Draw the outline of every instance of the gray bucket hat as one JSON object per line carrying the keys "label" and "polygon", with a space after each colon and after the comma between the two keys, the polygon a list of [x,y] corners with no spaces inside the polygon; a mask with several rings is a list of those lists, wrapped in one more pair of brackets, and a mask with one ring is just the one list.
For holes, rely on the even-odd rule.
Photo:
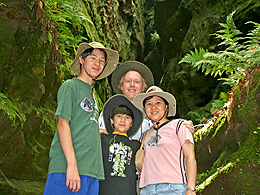
{"label": "gray bucket hat", "polygon": [[114,130],[110,121],[111,113],[114,109],[116,106],[121,105],[127,106],[133,113],[134,117],[133,123],[127,133],[128,137],[131,137],[135,135],[139,129],[142,123],[143,119],[143,113],[127,98],[123,95],[119,94],[117,94],[108,99],[104,106],[103,112],[103,116],[107,132],[110,134],[112,134]]}
{"label": "gray bucket hat", "polygon": [[151,71],[147,66],[140,62],[136,61],[128,61],[119,65],[113,73],[112,76],[111,81],[113,90],[118,94],[120,94],[122,93],[120,89],[118,87],[119,84],[122,76],[128,72],[128,71],[133,70],[139,72],[144,79],[146,83],[147,87],[154,85],[154,80],[153,75]]}
{"label": "gray bucket hat", "polygon": [[176,115],[176,101],[175,97],[171,94],[167,92],[165,92],[160,88],[156,86],[152,86],[147,89],[146,93],[142,93],[135,96],[133,100],[133,102],[139,109],[143,111],[147,119],[148,119],[145,112],[144,111],[143,101],[148,97],[152,96],[156,96],[164,98],[168,103],[169,111],[167,117],[174,116]]}
{"label": "gray bucket hat", "polygon": [[104,47],[104,45],[98,42],[94,42],[88,43],[84,42],[80,44],[77,50],[77,53],[73,63],[72,62],[71,68],[77,76],[80,74],[80,65],[79,58],[84,51],[89,48],[95,48],[104,50],[107,54],[107,64],[104,68],[102,72],[98,77],[96,80],[99,80],[104,78],[111,74],[115,69],[118,63],[119,59],[119,55],[117,51],[110,49]]}

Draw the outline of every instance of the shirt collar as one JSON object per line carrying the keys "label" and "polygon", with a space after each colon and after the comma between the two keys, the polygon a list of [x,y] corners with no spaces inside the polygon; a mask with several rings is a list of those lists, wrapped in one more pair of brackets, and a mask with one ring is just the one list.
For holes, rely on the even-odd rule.
{"label": "shirt collar", "polygon": [[115,132],[111,133],[117,135],[122,135],[128,137],[126,133]]}

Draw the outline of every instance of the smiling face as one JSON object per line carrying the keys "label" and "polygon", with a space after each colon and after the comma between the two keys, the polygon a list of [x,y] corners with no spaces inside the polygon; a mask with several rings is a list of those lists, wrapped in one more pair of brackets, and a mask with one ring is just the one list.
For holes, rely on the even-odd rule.
{"label": "smiling face", "polygon": [[111,124],[115,125],[114,126],[114,132],[124,133],[128,133],[127,132],[130,128],[132,124],[132,117],[128,116],[130,115],[122,114],[117,114],[113,117],[114,118],[109,120],[111,120]]}
{"label": "smiling face", "polygon": [[92,78],[90,79],[95,78],[100,75],[100,74],[103,70],[106,62],[104,54],[101,50],[97,49],[94,49],[91,54],[86,57],[85,60],[80,56],[79,60],[82,66],[81,74],[83,74],[87,77]]}
{"label": "smiling face", "polygon": [[138,94],[142,93],[144,90],[144,82],[142,76],[136,71],[130,70],[123,76],[120,88],[122,92],[122,94],[126,96],[130,101],[133,101],[133,98]]}
{"label": "smiling face", "polygon": [[157,122],[155,121],[160,121],[160,125],[161,124],[167,121],[168,121],[165,114],[167,110],[167,106],[168,107],[161,97],[155,96],[153,96],[153,97],[145,101],[144,105],[145,107],[145,111],[147,115],[147,117],[151,119],[151,120]]}

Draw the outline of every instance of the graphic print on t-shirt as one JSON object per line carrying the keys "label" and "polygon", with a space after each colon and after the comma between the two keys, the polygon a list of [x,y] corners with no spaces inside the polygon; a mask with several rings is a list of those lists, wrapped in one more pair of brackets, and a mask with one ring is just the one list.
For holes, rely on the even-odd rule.
{"label": "graphic print on t-shirt", "polygon": [[147,142],[147,146],[150,147],[159,147],[163,144],[159,144],[159,139],[160,141],[161,137],[159,134],[154,135],[156,136],[151,136],[150,140]]}
{"label": "graphic print on t-shirt", "polygon": [[93,111],[94,106],[92,101],[87,97],[86,97],[81,101],[80,105],[82,109],[89,112]]}
{"label": "graphic print on t-shirt", "polygon": [[121,142],[119,143],[115,143],[109,146],[109,157],[108,161],[111,162],[113,162],[112,171],[110,174],[112,176],[126,177],[125,173],[124,172],[126,168],[127,165],[130,165],[130,163],[132,155],[132,149],[128,146],[123,144],[125,143]]}

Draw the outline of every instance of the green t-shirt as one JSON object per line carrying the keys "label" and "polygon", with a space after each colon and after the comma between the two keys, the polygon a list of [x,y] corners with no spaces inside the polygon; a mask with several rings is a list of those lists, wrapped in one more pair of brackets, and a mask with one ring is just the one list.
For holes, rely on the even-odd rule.
{"label": "green t-shirt", "polygon": [[[68,119],[70,122],[70,126],[73,145],[77,161],[78,169],[80,175],[85,175],[93,177],[103,181],[104,177],[104,173],[102,157],[101,141],[100,136],[98,124],[98,109],[94,99],[91,94],[91,86],[88,84],[76,78],[73,78],[63,83],[59,89],[57,99],[58,105],[55,116],[56,122],[59,116],[64,119]],[[58,131],[56,131],[51,145],[50,154],[49,174],[52,173],[66,173],[67,167],[67,163],[59,140]]]}

